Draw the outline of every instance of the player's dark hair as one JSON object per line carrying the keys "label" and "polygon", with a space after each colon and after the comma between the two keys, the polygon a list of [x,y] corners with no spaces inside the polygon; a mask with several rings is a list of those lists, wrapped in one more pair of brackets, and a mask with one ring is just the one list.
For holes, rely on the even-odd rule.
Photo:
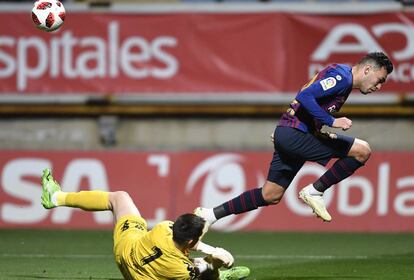
{"label": "player's dark hair", "polygon": [[172,228],[173,232],[173,240],[179,244],[182,245],[191,240],[196,241],[200,240],[199,239],[202,234],[205,222],[206,221],[202,218],[193,214],[184,214],[179,216],[174,223]]}
{"label": "player's dark hair", "polygon": [[371,52],[364,56],[359,62],[359,64],[361,64],[374,63],[376,67],[380,68],[385,67],[388,74],[390,74],[393,70],[393,65],[391,61],[388,57],[387,55],[382,52]]}

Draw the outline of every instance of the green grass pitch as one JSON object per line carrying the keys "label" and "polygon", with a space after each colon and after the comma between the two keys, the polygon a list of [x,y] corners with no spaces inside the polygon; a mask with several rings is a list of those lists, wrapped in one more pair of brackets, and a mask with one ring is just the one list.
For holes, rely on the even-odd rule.
{"label": "green grass pitch", "polygon": [[[209,232],[205,238],[205,242],[226,248],[234,254],[237,265],[244,265],[251,268],[251,280],[290,280],[371,279],[414,279],[414,234],[335,233],[225,233]],[[112,249],[112,233],[108,231],[42,230],[27,229],[22,230],[0,229],[0,279],[54,279],[105,279],[109,280],[122,279],[113,260]]]}

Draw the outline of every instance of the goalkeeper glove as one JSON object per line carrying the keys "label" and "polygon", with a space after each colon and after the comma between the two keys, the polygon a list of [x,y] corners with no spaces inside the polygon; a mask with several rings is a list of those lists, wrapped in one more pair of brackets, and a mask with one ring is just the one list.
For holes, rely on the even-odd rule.
{"label": "goalkeeper glove", "polygon": [[221,261],[223,266],[227,268],[231,267],[233,265],[234,261],[234,260],[233,256],[229,252],[222,248],[217,247],[213,247],[200,241],[194,246],[194,248],[193,249],[204,253],[211,256],[214,259],[220,260]]}
{"label": "goalkeeper glove", "polygon": [[227,268],[229,268],[233,265],[234,261],[234,259],[232,255],[226,250],[222,248],[216,247],[212,253],[211,254],[212,258],[217,259],[223,262],[223,266]]}

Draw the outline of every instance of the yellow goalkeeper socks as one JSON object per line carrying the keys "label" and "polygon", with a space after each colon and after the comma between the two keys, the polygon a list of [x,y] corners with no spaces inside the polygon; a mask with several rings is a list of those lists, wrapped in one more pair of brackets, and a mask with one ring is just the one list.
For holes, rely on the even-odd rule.
{"label": "yellow goalkeeper socks", "polygon": [[64,206],[78,208],[88,211],[95,211],[110,210],[109,196],[109,192],[99,191],[81,191],[79,192],[57,192],[56,197],[55,204],[58,206]]}

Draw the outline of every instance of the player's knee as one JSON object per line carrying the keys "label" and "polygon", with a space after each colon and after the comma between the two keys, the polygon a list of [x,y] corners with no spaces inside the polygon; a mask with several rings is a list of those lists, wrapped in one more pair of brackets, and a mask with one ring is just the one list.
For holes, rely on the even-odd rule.
{"label": "player's knee", "polygon": [[136,215],[140,216],[140,212],[139,211],[135,205],[132,199],[128,193],[124,191],[114,191],[116,192],[111,192],[109,196],[113,214],[114,214],[115,220],[116,221],[122,217],[126,215]]}
{"label": "player's knee", "polygon": [[266,202],[270,205],[274,205],[279,203],[281,201],[282,197],[283,196],[278,196],[274,195],[276,196],[269,196],[265,198]]}
{"label": "player's knee", "polygon": [[273,204],[271,205],[277,204],[280,202],[283,196],[285,190],[284,189],[284,188],[274,183],[268,182],[266,182],[265,187],[264,185],[262,193],[264,200],[269,204]]}
{"label": "player's knee", "polygon": [[112,195],[113,199],[109,199],[111,200],[112,205],[119,205],[126,201],[130,201],[131,199],[130,195],[127,192],[123,191],[116,191],[112,193]]}
{"label": "player's knee", "polygon": [[371,149],[369,143],[365,141],[361,140],[359,140],[358,143],[358,147],[357,152],[355,156],[356,159],[361,162],[364,163],[370,158],[371,154]]}
{"label": "player's knee", "polygon": [[117,191],[116,194],[119,200],[131,200],[131,198],[129,194],[130,193],[128,193],[125,191]]}

